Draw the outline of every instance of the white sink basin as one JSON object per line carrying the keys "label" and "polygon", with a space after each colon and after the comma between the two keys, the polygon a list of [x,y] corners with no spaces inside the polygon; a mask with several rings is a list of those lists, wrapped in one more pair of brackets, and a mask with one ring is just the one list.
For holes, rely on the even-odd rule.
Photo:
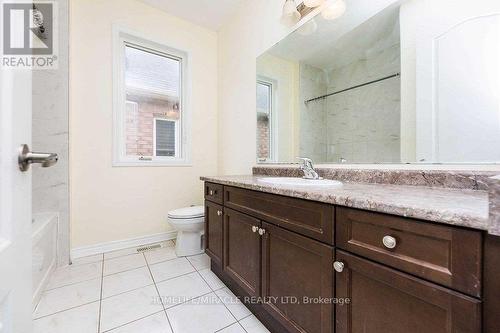
{"label": "white sink basin", "polygon": [[307,179],[292,177],[267,177],[265,178],[259,178],[258,181],[269,184],[279,185],[300,186],[314,186],[335,187],[342,187],[342,182],[337,181],[333,180],[323,179]]}

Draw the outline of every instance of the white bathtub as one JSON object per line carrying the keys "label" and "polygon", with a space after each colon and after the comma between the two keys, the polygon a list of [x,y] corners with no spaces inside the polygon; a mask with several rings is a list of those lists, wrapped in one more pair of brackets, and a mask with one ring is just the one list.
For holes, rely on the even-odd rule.
{"label": "white bathtub", "polygon": [[50,275],[56,267],[57,247],[58,213],[41,213],[37,214],[33,214],[32,233],[32,252],[33,296],[33,307],[38,303],[42,293],[46,286],[50,277]]}

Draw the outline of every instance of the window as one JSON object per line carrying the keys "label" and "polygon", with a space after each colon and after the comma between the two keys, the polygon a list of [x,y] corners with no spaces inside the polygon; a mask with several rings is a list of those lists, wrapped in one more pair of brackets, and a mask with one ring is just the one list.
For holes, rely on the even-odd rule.
{"label": "window", "polygon": [[274,124],[273,117],[273,104],[274,84],[271,80],[259,79],[257,82],[257,98],[256,102],[257,108],[257,154],[258,162],[271,162],[275,158],[274,149],[274,141],[273,137],[274,133],[273,128]]}
{"label": "window", "polygon": [[188,142],[189,120],[185,97],[186,83],[187,55],[183,52],[132,35],[118,30],[115,35],[114,111],[115,115],[114,130],[114,165],[118,166],[127,165],[185,165],[189,163],[189,147]]}
{"label": "window", "polygon": [[176,135],[177,129],[177,122],[175,121],[158,118],[155,121],[155,129],[154,127],[155,139],[154,148],[155,156],[174,156],[177,149],[176,145],[177,143]]}

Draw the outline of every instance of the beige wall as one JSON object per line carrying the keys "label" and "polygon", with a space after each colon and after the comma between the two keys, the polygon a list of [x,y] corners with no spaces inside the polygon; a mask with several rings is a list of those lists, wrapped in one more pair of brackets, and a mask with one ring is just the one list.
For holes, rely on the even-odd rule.
{"label": "beige wall", "polygon": [[[71,36],[70,55],[70,114],[71,238],[73,248],[105,242],[138,237],[168,231],[166,216],[169,210],[188,205],[202,203],[202,184],[198,176],[217,174],[217,34],[174,17],[134,0],[73,0],[71,4],[70,29]],[[191,98],[192,116],[192,167],[112,167],[112,27],[114,23],[175,48],[189,52],[192,80]],[[250,156],[254,157],[254,148]],[[253,68],[250,73],[256,74]]]}

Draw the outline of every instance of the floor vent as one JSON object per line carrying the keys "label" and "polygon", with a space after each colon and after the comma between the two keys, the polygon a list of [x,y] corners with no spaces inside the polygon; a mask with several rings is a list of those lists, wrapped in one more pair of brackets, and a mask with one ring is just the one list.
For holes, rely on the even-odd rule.
{"label": "floor vent", "polygon": [[151,244],[153,245],[149,245],[137,248],[137,252],[140,253],[157,249],[161,248],[163,246],[160,244]]}

